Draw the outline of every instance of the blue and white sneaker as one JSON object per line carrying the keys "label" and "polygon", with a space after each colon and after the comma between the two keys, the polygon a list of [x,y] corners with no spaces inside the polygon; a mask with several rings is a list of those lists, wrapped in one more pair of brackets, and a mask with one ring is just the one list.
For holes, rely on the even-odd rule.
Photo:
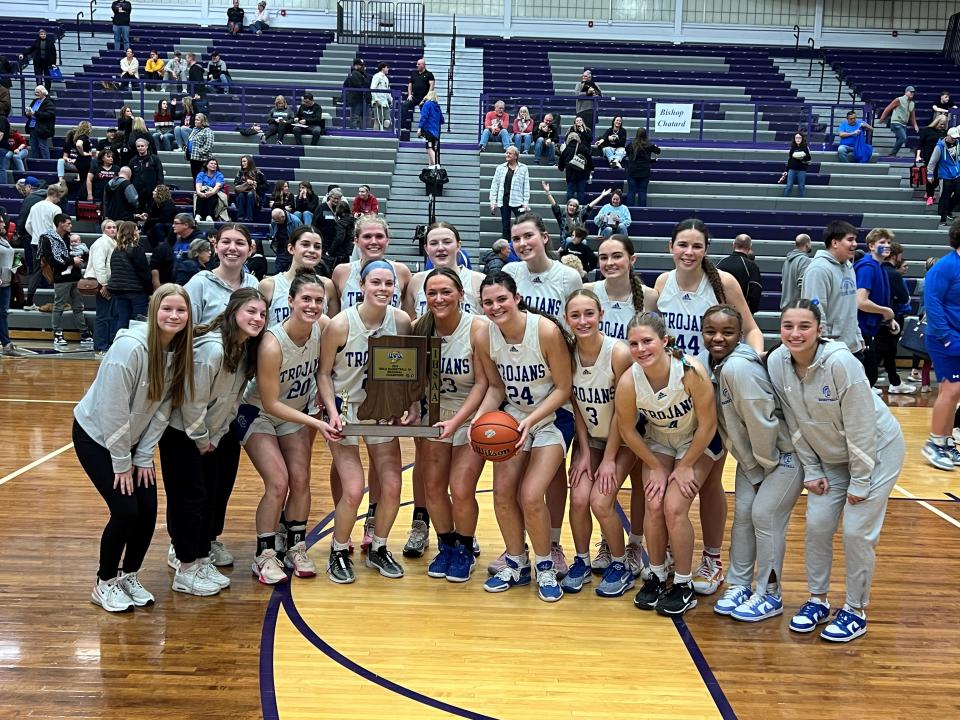
{"label": "blue and white sneaker", "polygon": [[566,576],[562,581],[561,586],[564,592],[577,593],[581,591],[583,585],[592,581],[592,569],[590,565],[577,555],[573,563],[569,568]]}
{"label": "blue and white sneaker", "polygon": [[739,606],[750,598],[751,594],[751,587],[742,585],[733,585],[728,587],[722,596],[713,607],[714,612],[719,615],[728,616]]}
{"label": "blue and white sneaker", "polygon": [[430,563],[427,570],[428,576],[432,578],[445,578],[452,559],[454,548],[438,540],[438,553]]}
{"label": "blue and white sneaker", "polygon": [[536,566],[536,573],[538,588],[538,597],[545,602],[555,602],[561,599],[564,593],[557,579],[557,572],[552,561],[543,561]]}
{"label": "blue and white sneaker", "polygon": [[929,440],[924,445],[921,452],[924,458],[933,466],[938,469],[946,471],[953,471],[955,467],[952,457],[945,446],[940,446]]}
{"label": "blue and white sneaker", "polygon": [[472,547],[467,547],[459,545],[451,549],[451,553],[449,557],[449,564],[446,573],[446,578],[448,582],[462,583],[468,581],[476,563],[476,559],[473,554]]}
{"label": "blue and white sneaker", "polygon": [[757,622],[783,614],[782,598],[769,593],[762,594],[754,593],[744,602],[735,609],[730,615],[733,619],[744,622]]}
{"label": "blue and white sneaker", "polygon": [[865,634],[867,630],[867,621],[865,617],[861,617],[847,609],[846,604],[843,608],[838,609],[832,622],[828,624],[820,634],[822,639],[832,642],[845,643],[853,640]]}
{"label": "blue and white sneaker", "polygon": [[505,565],[498,573],[488,579],[484,584],[484,590],[495,593],[504,592],[515,586],[519,586],[528,585],[531,580],[531,570],[528,560],[522,567],[508,557],[504,557]]}
{"label": "blue and white sneaker", "polygon": [[613,598],[620,597],[633,587],[635,583],[634,577],[631,570],[623,562],[612,562],[604,573],[601,581],[595,589],[596,594],[601,597],[606,597]]}
{"label": "blue and white sneaker", "polygon": [[795,632],[804,633],[813,632],[819,624],[826,622],[829,619],[830,609],[829,603],[822,603],[812,600],[808,600],[798,611],[796,615],[792,618],[789,624],[789,629]]}

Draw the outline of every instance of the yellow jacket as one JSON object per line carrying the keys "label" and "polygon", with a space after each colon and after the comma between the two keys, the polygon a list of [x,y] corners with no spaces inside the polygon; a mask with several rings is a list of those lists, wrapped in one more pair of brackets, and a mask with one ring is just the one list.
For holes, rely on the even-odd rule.
{"label": "yellow jacket", "polygon": [[162,74],[165,64],[164,60],[158,58],[157,60],[149,59],[146,62],[145,68],[146,72],[156,72]]}

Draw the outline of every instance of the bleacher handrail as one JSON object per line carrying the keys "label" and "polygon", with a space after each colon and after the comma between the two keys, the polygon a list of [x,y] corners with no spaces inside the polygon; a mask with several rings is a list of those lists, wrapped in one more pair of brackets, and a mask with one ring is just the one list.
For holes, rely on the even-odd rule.
{"label": "bleacher handrail", "polygon": [[947,30],[945,36],[942,54],[956,65],[960,65],[960,13],[956,13],[950,17]]}

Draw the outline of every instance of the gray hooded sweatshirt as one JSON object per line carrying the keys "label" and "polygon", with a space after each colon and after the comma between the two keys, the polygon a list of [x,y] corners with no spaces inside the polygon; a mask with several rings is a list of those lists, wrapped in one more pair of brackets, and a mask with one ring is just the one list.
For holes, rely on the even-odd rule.
{"label": "gray hooded sweatshirt", "polygon": [[884,403],[872,392],[862,365],[841,342],[828,341],[819,345],[813,361],[802,380],[796,374],[789,351],[783,346],[776,348],[768,357],[768,372],[774,389],[778,397],[798,456],[804,468],[804,482],[825,477],[823,465],[847,465],[850,476],[850,492],[863,497],[867,496],[879,449],[901,435],[901,428]]}
{"label": "gray hooded sweatshirt", "polygon": [[[166,353],[165,383],[161,401],[148,400],[149,373],[148,366],[147,323],[133,323],[129,329],[120,330],[102,362],[95,380],[74,410],[74,417],[89,437],[110,452],[115,474],[131,470],[131,464],[141,467],[152,467],[154,449],[168,424],[171,409],[170,382],[172,367],[172,353]],[[131,451],[135,445],[136,450],[131,459]]]}
{"label": "gray hooded sweatshirt", "polygon": [[194,394],[192,399],[171,413],[170,426],[187,434],[196,444],[198,449],[202,451],[210,444],[216,446],[228,430],[230,422],[236,417],[242,393],[247,383],[242,365],[237,373],[230,373],[224,365],[224,351],[223,338],[220,330],[215,330],[194,339]]}
{"label": "gray hooded sweatshirt", "polygon": [[[128,204],[133,207],[136,207],[138,203],[138,192],[131,182],[125,189],[123,193]],[[125,181],[125,178],[118,176],[107,182],[110,189],[116,189],[121,183]]]}
{"label": "gray hooded sweatshirt", "polygon": [[812,260],[808,254],[798,249],[793,249],[787,256],[782,269],[782,276],[780,310],[784,310],[787,306],[801,297],[802,281],[806,270]]}
{"label": "gray hooded sweatshirt", "polygon": [[[718,424],[725,445],[745,471],[760,466],[766,474],[778,466],[781,454],[794,451],[785,422],[767,372],[755,350],[741,341],[728,357],[713,367],[718,403]],[[762,475],[757,474],[757,482],[762,481]]]}
{"label": "gray hooded sweatshirt", "polygon": [[[210,323],[218,315],[226,309],[230,297],[234,290],[212,271],[202,270],[193,276],[184,287],[191,300],[193,321],[194,325]],[[258,288],[259,283],[254,275],[244,272],[241,287]]]}
{"label": "gray hooded sweatshirt", "polygon": [[804,274],[800,298],[818,300],[822,315],[822,337],[841,341],[854,353],[859,352],[863,344],[858,322],[856,292],[857,288],[856,275],[851,262],[841,264],[828,250],[819,250],[807,267]]}

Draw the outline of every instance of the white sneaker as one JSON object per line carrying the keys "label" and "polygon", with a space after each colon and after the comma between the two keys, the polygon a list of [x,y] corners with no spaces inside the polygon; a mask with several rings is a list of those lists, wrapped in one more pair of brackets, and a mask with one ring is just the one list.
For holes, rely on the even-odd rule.
{"label": "white sneaker", "polygon": [[275,550],[267,549],[255,558],[251,568],[252,572],[258,579],[261,584],[269,585],[273,585],[281,582],[285,582],[289,579],[281,563],[278,558]]}
{"label": "white sneaker", "polygon": [[423,520],[414,520],[409,531],[408,538],[402,550],[403,557],[416,558],[422,557],[429,547],[429,527]]}
{"label": "white sneaker", "polygon": [[634,578],[641,578],[644,582],[649,576],[649,567],[643,562],[643,550],[641,545],[629,543],[626,547],[626,565],[631,572]]}
{"label": "white sneaker", "polygon": [[219,567],[230,566],[234,564],[234,559],[231,553],[224,547],[223,543],[216,541],[212,541],[209,557],[213,565]]}
{"label": "white sneaker", "polygon": [[291,569],[294,575],[301,578],[314,577],[317,573],[317,569],[315,563],[308,555],[306,545],[304,541],[300,541],[286,551],[284,562],[287,568]]}
{"label": "white sneaker", "polygon": [[881,388],[877,387],[875,387],[871,389],[873,393],[878,396],[882,396],[883,392]]}
{"label": "white sneaker", "polygon": [[715,593],[724,580],[724,576],[722,568],[722,563],[719,559],[715,559],[703,552],[700,565],[693,576],[693,584],[695,592],[700,595],[710,595]]}
{"label": "white sneaker", "polygon": [[120,577],[104,581],[98,578],[91,594],[91,602],[101,607],[108,612],[122,612],[134,609],[134,603],[130,596],[120,586]]}
{"label": "white sneaker", "polygon": [[138,608],[155,602],[154,596],[148,591],[144,587],[139,580],[138,572],[120,574],[119,585]]}
{"label": "white sneaker", "polygon": [[913,394],[918,391],[918,387],[904,382],[898,385],[888,387],[888,393],[893,395],[900,394]]}
{"label": "white sneaker", "polygon": [[201,567],[201,573],[205,573],[206,577],[215,583],[222,589],[230,586],[231,582],[230,578],[222,574],[212,563],[209,558],[198,560]]}
{"label": "white sneaker", "polygon": [[172,583],[172,590],[183,593],[198,596],[211,596],[220,593],[220,586],[207,575],[202,562],[197,562],[186,570],[177,570]]}
{"label": "white sneaker", "polygon": [[605,572],[612,560],[608,544],[605,538],[601,538],[600,542],[595,546],[599,549],[591,562],[591,566],[592,570],[601,573]]}
{"label": "white sneaker", "polygon": [[175,570],[179,570],[181,564],[180,560],[176,556],[175,548],[172,543],[168,546],[167,560],[167,564],[170,568]]}

